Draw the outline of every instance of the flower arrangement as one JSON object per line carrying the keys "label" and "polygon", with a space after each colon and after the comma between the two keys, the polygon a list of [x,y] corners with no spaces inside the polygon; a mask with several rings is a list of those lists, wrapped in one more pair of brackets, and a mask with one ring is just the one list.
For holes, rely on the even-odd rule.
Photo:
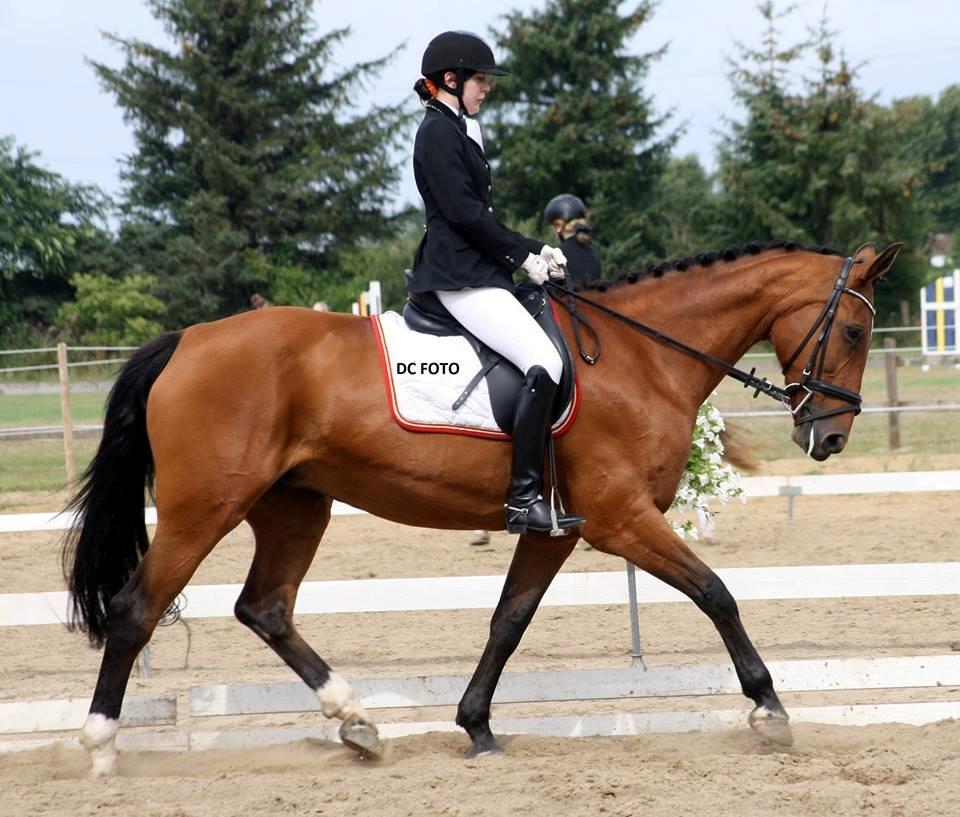
{"label": "flower arrangement", "polygon": [[[718,409],[710,403],[704,403],[698,411],[692,446],[688,461],[671,508],[694,511],[708,525],[716,513],[709,508],[710,501],[715,499],[724,504],[730,499],[738,497],[745,501],[740,475],[732,466],[722,461],[724,445],[720,435],[726,427]],[[682,537],[698,538],[698,527],[692,519],[682,522],[672,522],[673,529]]]}

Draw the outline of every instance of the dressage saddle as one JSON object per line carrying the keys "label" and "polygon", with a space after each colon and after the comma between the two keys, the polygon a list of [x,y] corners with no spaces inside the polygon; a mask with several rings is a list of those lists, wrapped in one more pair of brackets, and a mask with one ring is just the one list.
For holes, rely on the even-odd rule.
{"label": "dressage saddle", "polygon": [[[502,432],[512,433],[517,398],[523,381],[523,375],[518,368],[464,329],[446,309],[433,292],[409,294],[402,313],[406,325],[413,331],[436,336],[463,336],[479,357],[480,369],[466,387],[453,407],[458,408],[484,377],[487,381],[494,419]],[[551,422],[555,423],[564,413],[572,398],[575,379],[572,356],[543,289],[533,284],[520,284],[515,291],[516,297],[547,335],[559,353],[563,363],[563,374],[559,385]]]}

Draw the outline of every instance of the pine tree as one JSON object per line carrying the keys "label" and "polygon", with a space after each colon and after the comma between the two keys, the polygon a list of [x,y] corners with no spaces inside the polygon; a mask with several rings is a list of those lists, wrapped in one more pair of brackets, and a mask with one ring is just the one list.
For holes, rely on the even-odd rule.
{"label": "pine tree", "polygon": [[[851,252],[867,240],[885,245],[899,240],[908,244],[887,287],[880,290],[881,314],[899,317],[898,298],[914,298],[925,268],[921,254],[930,225],[927,209],[918,196],[928,176],[920,155],[904,148],[908,131],[896,112],[865,96],[858,86],[856,70],[834,52],[833,37],[825,18],[807,41],[784,48],[777,23],[791,10],[780,14],[772,1],[758,7],[768,26],[760,49],[740,45],[740,60],[732,66],[731,76],[735,97],[747,111],[743,122],[731,122],[719,150],[726,227],[733,242],[783,237]],[[802,78],[796,90],[789,84],[796,79],[796,63],[814,49],[819,67],[813,78]]]}
{"label": "pine tree", "polygon": [[404,116],[398,107],[377,107],[359,116],[351,110],[351,94],[364,83],[374,81],[386,58],[333,71],[330,54],[350,33],[342,28],[315,37],[310,16],[314,0],[147,0],[177,48],[170,50],[138,40],[108,35],[124,52],[125,62],[118,70],[96,62],[93,66],[106,89],[114,93],[135,133],[136,151],[126,162],[122,241],[138,268],[158,276],[172,325],[217,317],[245,308],[254,289],[269,295],[274,267],[299,267],[307,277],[330,267],[339,251],[361,239],[387,233],[385,214],[394,192],[399,172],[390,150]]}
{"label": "pine tree", "polygon": [[656,206],[661,214],[657,219],[666,225],[665,240],[666,257],[671,258],[694,255],[703,251],[721,246],[727,242],[721,224],[721,199],[714,190],[712,177],[706,172],[695,154],[684,157],[671,159],[659,181],[656,194]]}
{"label": "pine tree", "polygon": [[590,209],[607,276],[664,255],[662,225],[650,223],[655,186],[666,165],[676,134],[664,133],[668,117],[654,114],[652,99],[644,94],[643,83],[651,63],[663,54],[663,50],[634,56],[627,49],[627,41],[650,19],[654,3],[644,0],[621,14],[622,0],[548,0],[543,10],[524,15],[517,11],[505,16],[505,30],[497,39],[497,56],[510,75],[498,79],[485,104],[484,137],[495,166],[498,204],[517,222],[538,218],[552,196],[569,192],[582,198]]}

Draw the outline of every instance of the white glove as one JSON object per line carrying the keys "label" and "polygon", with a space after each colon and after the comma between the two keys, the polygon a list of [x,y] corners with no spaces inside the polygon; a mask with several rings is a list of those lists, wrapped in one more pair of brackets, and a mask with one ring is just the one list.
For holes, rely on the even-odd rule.
{"label": "white glove", "polygon": [[565,255],[560,248],[552,247],[548,245],[544,245],[540,252],[540,256],[547,262],[550,276],[555,279],[560,280],[565,278],[567,262]]}
{"label": "white glove", "polygon": [[548,263],[540,256],[529,253],[527,257],[522,264],[522,268],[528,275],[531,280],[537,285],[541,285],[547,281],[549,277],[549,270]]}

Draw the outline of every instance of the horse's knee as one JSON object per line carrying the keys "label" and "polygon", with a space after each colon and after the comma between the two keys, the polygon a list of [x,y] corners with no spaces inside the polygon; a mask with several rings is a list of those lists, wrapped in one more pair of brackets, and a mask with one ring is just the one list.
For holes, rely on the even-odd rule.
{"label": "horse's knee", "polygon": [[694,598],[695,602],[702,611],[714,621],[728,620],[739,615],[736,601],[723,582],[715,574],[711,574]]}
{"label": "horse's knee", "polygon": [[242,597],[235,603],[234,614],[237,619],[256,633],[267,642],[276,641],[288,637],[292,630],[289,607],[285,600],[279,599],[260,605],[256,605],[246,600]]}

